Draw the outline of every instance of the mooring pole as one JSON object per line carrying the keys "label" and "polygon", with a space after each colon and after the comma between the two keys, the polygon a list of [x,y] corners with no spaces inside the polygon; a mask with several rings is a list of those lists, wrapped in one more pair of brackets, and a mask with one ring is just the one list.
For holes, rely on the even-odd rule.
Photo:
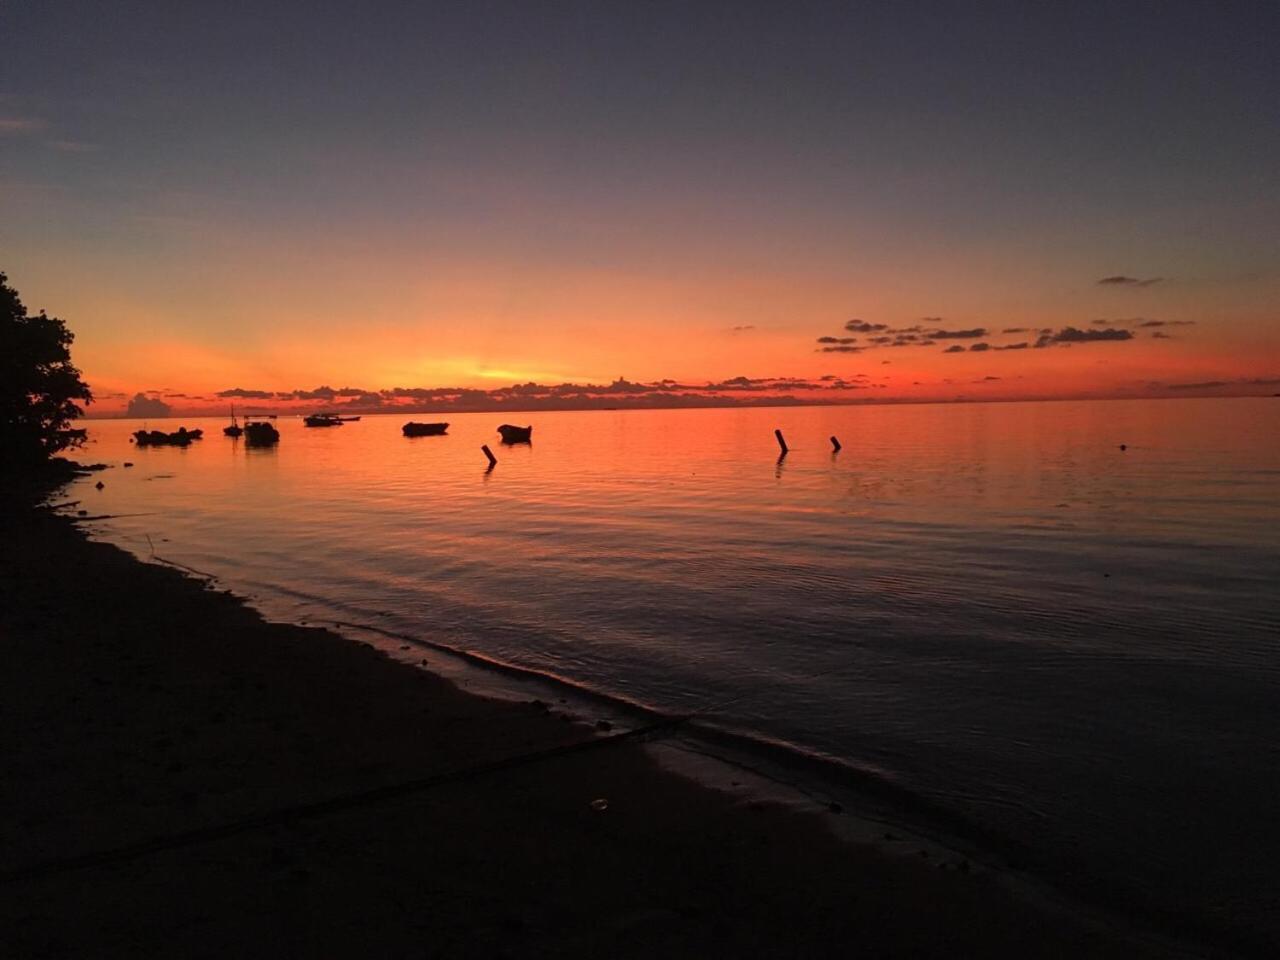
{"label": "mooring pole", "polygon": [[781,450],[781,454],[784,456],[789,452],[788,446],[780,429],[775,429],[775,436]]}
{"label": "mooring pole", "polygon": [[833,452],[839,452],[842,448],[840,443],[834,435],[829,438],[833,446]]}
{"label": "mooring pole", "polygon": [[489,469],[493,469],[497,462],[497,458],[493,454],[487,445],[482,445],[481,449],[489,462]]}

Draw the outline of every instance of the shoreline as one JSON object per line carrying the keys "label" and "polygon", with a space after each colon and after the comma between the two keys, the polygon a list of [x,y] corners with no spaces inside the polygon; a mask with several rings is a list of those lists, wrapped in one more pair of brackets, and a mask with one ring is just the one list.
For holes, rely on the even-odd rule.
{"label": "shoreline", "polygon": [[[487,414],[497,418],[509,414],[584,412],[616,412],[744,409],[789,409],[805,407],[827,408],[930,405],[953,406],[995,403],[1038,403],[1115,401],[1247,399],[1266,399],[1280,396],[1274,393],[1242,393],[1131,395],[969,397],[951,399],[931,398],[891,398],[877,399],[861,398],[833,401],[816,401],[684,404],[648,406],[507,406],[471,409],[407,405],[402,409],[391,410],[372,408],[339,409],[339,413],[368,417],[387,416]],[[87,414],[84,422],[127,420],[142,423],[152,420],[224,419],[222,410],[205,410],[146,417],[131,417],[122,412],[118,414]],[[276,407],[272,416],[300,419],[326,407],[322,404],[317,408],[281,411]],[[263,414],[251,412],[252,416],[267,415],[265,407]]]}
{"label": "shoreline", "polygon": [[[1173,956],[1183,951],[1010,889],[999,877],[926,856],[892,856],[866,838],[831,839],[858,817],[718,791],[660,767],[640,744],[569,721],[552,707],[481,698],[422,668],[411,669],[329,630],[268,622],[238,599],[86,536],[70,518],[21,507],[5,515],[1,626],[11,651],[3,718],[11,775],[2,797],[7,905],[0,909],[0,941],[10,954],[125,951],[130,943],[157,950],[309,950],[306,943],[396,954],[448,943],[442,954],[676,954],[810,955],[836,946],[920,955]],[[442,914],[420,900],[421,890],[452,891],[452,906]]]}

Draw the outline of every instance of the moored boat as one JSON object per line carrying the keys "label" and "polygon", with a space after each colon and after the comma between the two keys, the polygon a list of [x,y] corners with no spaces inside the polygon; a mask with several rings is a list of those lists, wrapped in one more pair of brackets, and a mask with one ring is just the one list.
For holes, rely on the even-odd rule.
{"label": "moored boat", "polygon": [[445,435],[450,423],[445,422],[415,422],[411,421],[403,424],[402,431],[406,437]]}
{"label": "moored boat", "polygon": [[243,429],[246,442],[248,446],[270,446],[278,443],[280,435],[275,426],[266,421],[252,421],[246,417]]}
{"label": "moored boat", "polygon": [[234,411],[234,405],[231,406],[231,423],[223,431],[224,435],[234,438],[240,437],[243,433],[243,429],[239,424]]}
{"label": "moored boat", "polygon": [[169,433],[157,430],[143,430],[135,431],[133,435],[135,444],[139,446],[161,446],[165,445],[185,447],[194,441],[202,438],[203,434],[202,428],[189,431],[183,426],[176,431]]}
{"label": "moored boat", "polygon": [[498,426],[497,431],[500,435],[503,443],[507,444],[522,443],[527,443],[531,442],[532,426],[519,426],[507,424]]}
{"label": "moored boat", "polygon": [[329,427],[342,425],[343,419],[333,415],[327,414],[313,414],[304,418],[304,425],[308,427]]}

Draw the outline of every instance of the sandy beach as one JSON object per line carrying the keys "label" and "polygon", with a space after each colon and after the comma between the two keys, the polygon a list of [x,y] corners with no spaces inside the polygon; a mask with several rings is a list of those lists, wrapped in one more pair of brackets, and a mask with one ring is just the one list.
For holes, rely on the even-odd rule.
{"label": "sandy beach", "polygon": [[269,623],[235,598],[165,566],[141,563],[115,547],[88,541],[69,518],[12,503],[1,515],[0,631],[5,651],[0,722],[5,771],[0,788],[0,950],[6,956],[129,955],[450,956],[1166,956],[1174,951],[1079,913],[1020,896],[1006,882],[957,859],[838,840],[833,825],[848,813],[815,806],[811,813],[721,793],[659,769],[636,738],[596,729],[591,716],[571,723],[550,704],[499,702],[464,693],[442,678],[320,629]]}

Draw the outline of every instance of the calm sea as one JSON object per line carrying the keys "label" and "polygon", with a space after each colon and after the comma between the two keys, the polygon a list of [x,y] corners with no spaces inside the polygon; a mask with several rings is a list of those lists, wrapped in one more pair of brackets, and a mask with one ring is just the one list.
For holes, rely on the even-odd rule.
{"label": "calm sea", "polygon": [[[103,538],[214,574],[277,617],[358,624],[454,647],[669,714],[708,709],[701,724],[828,774],[988,840],[1021,862],[1116,901],[1133,899],[1280,939],[1280,399],[1234,399],[452,415],[447,437],[403,438],[400,414],[319,430],[282,418],[279,448],[257,451],[220,435],[224,420],[186,421],[208,435],[189,449],[131,447],[132,421],[93,421],[87,459],[136,465],[84,481],[74,492],[92,512],[118,515],[94,525]],[[535,424],[533,445],[500,448],[493,428],[504,419]],[[779,462],[773,428],[782,427],[793,450]],[[490,443],[501,462],[487,473],[480,444]]]}

